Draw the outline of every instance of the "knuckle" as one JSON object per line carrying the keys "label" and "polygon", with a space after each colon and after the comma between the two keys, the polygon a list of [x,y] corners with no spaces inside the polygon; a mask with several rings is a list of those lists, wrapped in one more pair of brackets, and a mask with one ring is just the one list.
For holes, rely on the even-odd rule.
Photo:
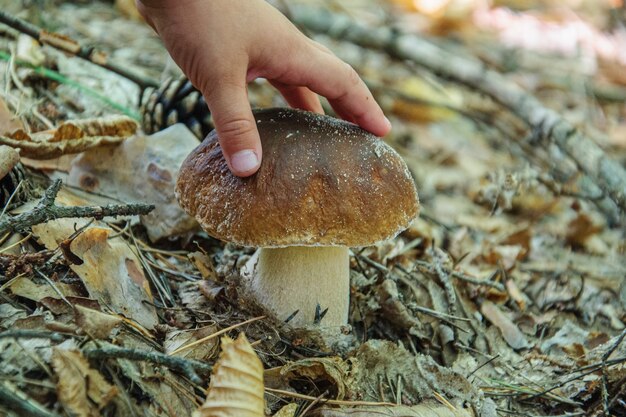
{"label": "knuckle", "polygon": [[247,136],[252,133],[256,131],[256,126],[255,122],[247,118],[243,117],[236,117],[223,120],[219,125],[218,131],[222,137],[223,136],[227,138]]}
{"label": "knuckle", "polygon": [[360,76],[357,72],[353,67],[346,63],[345,65],[347,66],[348,70],[347,78],[349,81],[350,85],[355,86],[360,84],[361,80]]}

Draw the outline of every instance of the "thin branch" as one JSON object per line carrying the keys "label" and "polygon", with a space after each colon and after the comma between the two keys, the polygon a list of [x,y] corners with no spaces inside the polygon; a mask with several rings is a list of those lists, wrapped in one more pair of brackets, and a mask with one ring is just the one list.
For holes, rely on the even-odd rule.
{"label": "thin branch", "polygon": [[52,220],[62,218],[92,217],[98,219],[110,216],[114,217],[119,216],[123,216],[147,214],[155,208],[152,204],[134,203],[123,205],[91,206],[82,206],[68,207],[55,205],[54,201],[62,184],[61,180],[56,180],[45,192],[43,197],[34,209],[28,212],[12,217],[0,219],[0,235],[8,231],[13,232],[18,232],[26,229],[32,226]]}
{"label": "thin branch", "polygon": [[374,28],[359,24],[345,16],[334,14],[326,10],[301,6],[292,8],[292,16],[294,23],[314,32],[326,34],[337,39],[346,40],[362,47],[380,50],[395,58],[409,61],[434,73],[467,86],[488,96],[508,109],[527,124],[530,129],[538,133],[536,145],[554,143],[574,161],[580,169],[609,196],[622,211],[626,213],[626,171],[618,162],[611,160],[595,142],[577,130],[572,124],[565,120],[556,112],[545,107],[540,101],[517,85],[498,73],[489,69],[480,61],[451,53],[416,35],[402,33],[393,28]]}
{"label": "thin branch", "polygon": [[20,416],[27,417],[61,417],[57,414],[49,411],[40,404],[15,387],[14,384],[4,383],[0,383],[0,404],[15,412]]}
{"label": "thin branch", "polygon": [[208,374],[212,371],[212,366],[206,363],[198,361],[151,351],[147,351],[110,346],[91,349],[85,349],[81,352],[88,358],[93,359],[127,359],[137,361],[145,361],[165,366],[170,369],[178,371],[182,373],[191,381],[198,384],[202,384],[203,380],[197,373],[197,371]]}
{"label": "thin branch", "polygon": [[17,330],[8,330],[0,333],[0,339],[7,338],[11,338],[18,339],[22,338],[29,339],[48,339],[54,342],[63,342],[66,338],[62,333],[54,332],[43,330],[15,329]]}
{"label": "thin branch", "polygon": [[[461,272],[452,270],[447,270],[444,266],[444,270],[449,273],[452,277],[475,285],[486,286],[491,287],[498,290],[498,291],[505,292],[504,284],[495,281],[478,279]],[[414,263],[416,268],[427,271],[430,274],[435,274],[437,273],[434,265],[425,261],[415,260]],[[400,269],[407,274],[410,275],[410,272],[403,269]]]}
{"label": "thin branch", "polygon": [[91,47],[86,47],[81,45],[76,41],[64,35],[49,32],[6,12],[0,11],[0,22],[5,24],[16,30],[29,36],[35,39],[42,44],[46,44],[64,52],[75,56],[107,69],[135,83],[142,88],[151,87],[157,88],[160,84],[155,80],[130,71],[114,63],[110,62],[106,54]]}

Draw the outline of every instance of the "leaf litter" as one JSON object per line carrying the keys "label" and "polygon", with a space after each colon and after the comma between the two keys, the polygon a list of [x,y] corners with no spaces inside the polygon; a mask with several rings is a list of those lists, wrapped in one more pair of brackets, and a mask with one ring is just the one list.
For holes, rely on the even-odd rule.
{"label": "leaf litter", "polygon": [[[523,125],[501,106],[460,85],[376,52],[310,33],[361,72],[394,123],[394,132],[384,139],[402,154],[415,178],[423,208],[422,215],[399,238],[371,247],[351,250],[351,330],[338,342],[317,329],[295,329],[262,316],[264,311],[238,292],[239,271],[252,254],[252,250],[218,242],[205,234],[176,207],[173,190],[179,162],[197,141],[182,124],[151,136],[135,130],[137,124],[95,96],[85,95],[86,87],[111,91],[111,99],[127,109],[138,108],[139,88],[121,77],[0,26],[0,50],[30,64],[1,60],[0,136],[12,150],[2,148],[3,217],[31,211],[53,177],[67,181],[56,197],[56,204],[69,207],[145,202],[157,205],[151,215],[50,220],[0,235],[0,415],[169,416],[206,415],[204,403],[220,351],[217,334],[246,335],[264,368],[264,385],[253,395],[266,395],[261,415],[390,416],[622,415],[626,413],[626,270],[624,225],[601,210],[598,196],[586,194],[576,167],[554,144],[539,149]],[[334,5],[361,22],[375,24],[394,17],[402,30],[427,32],[448,49],[478,56],[590,134],[614,160],[625,161],[626,84],[614,66],[622,57],[598,46],[624,34],[609,1],[590,11],[588,2],[564,2],[579,18],[548,2],[531,8],[511,0],[485,10],[476,2],[442,1],[436,11],[421,1],[393,1],[383,10],[372,0],[357,0]],[[47,21],[51,29],[85,43],[92,42],[135,73],[159,79],[178,74],[157,40],[119,1],[116,9],[107,3],[63,4],[57,11],[26,6],[19,16],[34,22]],[[498,16],[535,34],[548,29],[550,36],[575,24],[590,27],[584,49],[576,56],[570,47],[536,51],[541,45],[522,43],[498,23]],[[263,106],[285,105],[262,80],[250,86],[251,101]],[[38,65],[78,81],[78,87],[42,76]],[[17,196],[17,185],[35,192]],[[246,390],[235,384],[236,397]]]}

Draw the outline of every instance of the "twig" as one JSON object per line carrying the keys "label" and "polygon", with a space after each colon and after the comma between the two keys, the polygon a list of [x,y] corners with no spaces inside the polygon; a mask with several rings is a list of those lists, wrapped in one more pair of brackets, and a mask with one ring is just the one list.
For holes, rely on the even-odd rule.
{"label": "twig", "polygon": [[151,87],[157,88],[160,84],[153,79],[145,77],[121,67],[114,63],[110,62],[106,54],[91,47],[86,47],[81,45],[76,41],[66,36],[50,32],[38,27],[8,13],[0,11],[0,21],[16,30],[33,38],[42,43],[64,52],[83,59],[109,70],[135,83],[142,88]]}
{"label": "twig", "polygon": [[[504,292],[505,290],[504,285],[498,282],[493,281],[489,280],[483,280],[474,278],[468,275],[458,271],[447,271],[451,276],[457,279],[471,283],[475,285],[488,286],[496,289],[499,291]],[[414,263],[416,267],[426,271],[431,274],[435,274],[436,273],[434,265],[425,261],[417,260]],[[408,274],[408,271],[402,271]]]}
{"label": "twig", "polygon": [[616,340],[607,350],[602,357],[602,367],[601,371],[602,375],[602,384],[601,386],[602,400],[604,415],[609,416],[610,404],[613,401],[609,401],[608,384],[609,383],[607,374],[606,363],[608,359],[623,341],[626,336],[626,329],[624,329],[620,335]]}
{"label": "twig", "polygon": [[[379,402],[357,401],[333,400],[323,400],[324,404],[332,405],[355,406],[395,406],[398,405],[393,403],[387,402]],[[277,395],[288,396],[288,397],[306,400],[315,401],[317,397],[310,396],[289,391],[265,387],[264,391]]]}
{"label": "twig", "polygon": [[18,330],[8,330],[0,333],[0,339],[5,338],[13,338],[17,339],[21,338],[30,339],[48,339],[54,342],[63,342],[65,339],[64,335],[60,333],[42,330],[36,330],[20,329]]}
{"label": "twig", "polygon": [[10,411],[17,412],[19,416],[27,417],[61,417],[57,414],[49,411],[40,404],[19,390],[14,385],[6,383],[0,383],[0,404],[7,407]]}
{"label": "twig", "polygon": [[198,384],[202,384],[203,380],[195,371],[200,371],[204,373],[210,373],[212,369],[211,365],[198,361],[151,351],[146,351],[124,348],[113,346],[108,346],[92,349],[85,349],[81,352],[88,358],[93,359],[126,359],[138,361],[146,361],[165,366],[171,369],[181,372],[191,381]]}
{"label": "twig", "polygon": [[539,133],[538,140],[542,144],[554,143],[572,159],[584,173],[598,185],[617,205],[622,211],[626,213],[626,170],[615,161],[608,158],[600,147],[554,111],[545,107],[540,101],[500,74],[485,67],[482,62],[451,53],[416,35],[402,33],[393,28],[374,28],[359,24],[345,16],[334,14],[326,10],[302,6],[292,8],[292,18],[295,23],[317,33],[322,33],[335,38],[349,41],[360,46],[383,51],[392,57],[412,62],[429,70],[436,74],[463,84],[488,96],[508,109],[527,124],[530,129]]}
{"label": "twig", "polygon": [[237,324],[228,327],[218,331],[212,334],[197,340],[193,342],[183,346],[170,353],[170,355],[174,355],[206,341],[209,340],[234,329],[253,322],[266,318],[266,316],[258,316]]}
{"label": "twig", "polygon": [[451,315],[455,315],[457,311],[456,303],[457,299],[455,289],[450,279],[450,275],[444,266],[444,262],[447,256],[441,249],[435,247],[431,249],[434,260],[434,269],[444,289],[448,303],[448,313]]}
{"label": "twig", "polygon": [[[8,54],[0,50],[0,59],[11,62],[12,64],[30,68],[37,74],[49,79],[69,86],[75,88],[80,91],[80,93],[93,97],[103,102],[112,108],[117,110],[136,120],[140,120],[140,115],[134,110],[132,110],[123,105],[116,102],[111,99],[106,95],[68,78],[56,71],[40,66],[35,66],[27,62],[21,60],[15,59],[13,55]],[[41,120],[41,115],[33,113],[35,115]],[[49,120],[48,122],[43,124],[50,124]]]}
{"label": "twig", "polygon": [[9,218],[0,219],[0,235],[8,231],[14,232],[18,232],[32,226],[52,220],[62,218],[91,217],[99,219],[109,216],[125,216],[132,215],[147,214],[154,209],[154,205],[139,203],[134,203],[123,205],[91,206],[83,206],[67,207],[54,205],[54,201],[59,190],[62,184],[61,180],[57,180],[45,191],[44,195],[36,207],[31,211]]}

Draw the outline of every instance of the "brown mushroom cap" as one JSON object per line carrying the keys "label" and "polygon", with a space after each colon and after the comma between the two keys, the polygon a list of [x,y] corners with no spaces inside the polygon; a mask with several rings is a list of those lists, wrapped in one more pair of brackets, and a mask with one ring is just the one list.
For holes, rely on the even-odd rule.
{"label": "brown mushroom cap", "polygon": [[182,207],[197,220],[208,234],[222,240],[246,246],[267,247],[294,246],[366,246],[393,237],[405,228],[418,215],[419,205],[414,182],[402,158],[383,141],[353,124],[331,117],[303,111],[283,108],[254,111],[262,143],[263,157],[261,167],[255,175],[245,178],[236,177],[229,170],[218,143],[218,135],[214,130],[185,160],[180,171],[177,186],[177,196]]}

